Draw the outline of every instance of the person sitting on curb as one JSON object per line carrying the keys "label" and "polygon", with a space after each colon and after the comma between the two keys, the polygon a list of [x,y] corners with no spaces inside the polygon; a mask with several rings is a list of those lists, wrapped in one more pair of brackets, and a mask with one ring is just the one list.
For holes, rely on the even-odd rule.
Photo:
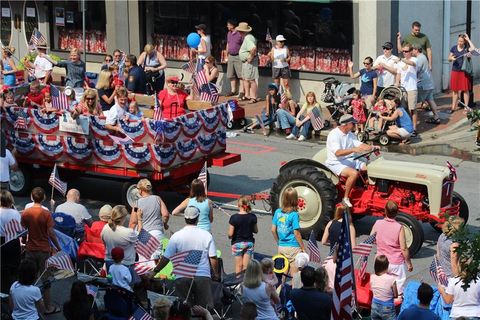
{"label": "person sitting on curb", "polygon": [[412,305],[402,311],[398,317],[398,320],[416,319],[429,320],[440,320],[440,317],[429,309],[430,303],[433,298],[434,293],[432,287],[426,283],[422,283],[419,287],[417,293],[417,297],[419,301],[419,305]]}
{"label": "person sitting on curb", "polygon": [[400,139],[402,144],[410,144],[410,137],[414,130],[412,121],[409,115],[401,105],[400,99],[396,98],[393,101],[393,113],[389,116],[380,115],[380,118],[387,121],[396,121],[396,124],[389,126],[387,131],[387,135],[395,139]]}

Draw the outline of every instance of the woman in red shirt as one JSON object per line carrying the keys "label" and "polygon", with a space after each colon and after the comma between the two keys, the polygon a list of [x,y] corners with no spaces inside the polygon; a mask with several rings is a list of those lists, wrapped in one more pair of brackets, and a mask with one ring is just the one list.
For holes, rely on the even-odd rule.
{"label": "woman in red shirt", "polygon": [[87,89],[84,93],[82,97],[81,101],[75,108],[72,112],[72,118],[78,117],[78,115],[82,114],[86,115],[103,116],[103,112],[99,102],[97,91],[93,89]]}
{"label": "woman in red shirt", "polygon": [[185,114],[187,109],[186,101],[192,99],[187,93],[180,89],[179,85],[179,81],[178,77],[174,76],[169,76],[166,81],[167,85],[165,89],[161,90],[158,94],[159,107],[162,109],[162,114],[164,119],[169,120],[174,118]]}

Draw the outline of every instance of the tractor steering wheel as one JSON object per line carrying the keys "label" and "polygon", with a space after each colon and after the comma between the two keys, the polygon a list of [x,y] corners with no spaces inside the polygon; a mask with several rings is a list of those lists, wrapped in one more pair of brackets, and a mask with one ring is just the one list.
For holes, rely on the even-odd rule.
{"label": "tractor steering wheel", "polygon": [[374,149],[365,153],[359,155],[353,158],[353,160],[357,160],[364,157],[368,159],[366,160],[369,160],[369,156],[373,153],[377,156],[380,154],[380,150],[376,148],[374,148]]}

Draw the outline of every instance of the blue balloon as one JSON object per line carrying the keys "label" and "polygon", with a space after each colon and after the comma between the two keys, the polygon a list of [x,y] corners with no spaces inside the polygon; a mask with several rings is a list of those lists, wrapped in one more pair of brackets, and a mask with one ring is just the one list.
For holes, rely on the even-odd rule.
{"label": "blue balloon", "polygon": [[187,37],[187,42],[188,46],[192,48],[196,48],[199,46],[201,39],[200,35],[196,33],[190,33]]}

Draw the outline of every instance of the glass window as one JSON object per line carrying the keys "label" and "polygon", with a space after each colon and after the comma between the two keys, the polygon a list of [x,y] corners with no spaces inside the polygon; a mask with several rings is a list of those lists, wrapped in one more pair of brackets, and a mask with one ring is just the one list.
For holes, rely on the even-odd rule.
{"label": "glass window", "polygon": [[[51,28],[51,48],[58,50],[69,50],[72,48],[83,48],[82,18],[81,1],[55,1],[48,2],[51,18],[49,19]],[[105,1],[85,1],[86,9],[85,15],[86,45],[87,52],[92,53],[105,53],[107,48],[106,37],[106,16]]]}
{"label": "glass window", "polygon": [[24,13],[24,25],[25,35],[26,39],[25,40],[28,44],[30,40],[33,32],[36,29],[38,29],[38,11],[36,6],[35,1],[27,1],[25,2]]}
{"label": "glass window", "polygon": [[11,38],[12,22],[12,12],[10,6],[9,1],[0,1],[1,5],[0,39],[1,39],[2,44],[6,46],[10,45]]}

